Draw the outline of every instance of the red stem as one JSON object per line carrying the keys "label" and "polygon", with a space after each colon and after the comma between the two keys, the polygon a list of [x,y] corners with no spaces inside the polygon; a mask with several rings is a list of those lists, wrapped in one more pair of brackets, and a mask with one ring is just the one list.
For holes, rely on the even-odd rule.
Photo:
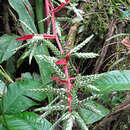
{"label": "red stem", "polygon": [[[50,13],[48,12],[50,12],[49,8],[48,4],[49,6],[49,4],[48,0],[45,0],[45,7],[46,13],[46,17],[48,17]],[[48,19],[47,20],[47,27],[48,27],[50,22],[50,18]]]}

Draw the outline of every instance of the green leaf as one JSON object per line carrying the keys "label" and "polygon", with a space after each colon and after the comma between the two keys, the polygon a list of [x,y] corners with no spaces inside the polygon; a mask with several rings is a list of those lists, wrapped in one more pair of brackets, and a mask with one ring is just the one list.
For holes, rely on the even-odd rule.
{"label": "green leaf", "polygon": [[38,105],[30,99],[25,96],[27,96],[33,98],[33,99],[41,101],[41,100],[45,99],[46,96],[45,93],[35,93],[30,91],[30,89],[33,89],[40,88],[41,85],[42,84],[36,81],[30,80],[26,80],[21,82],[16,82],[9,85],[7,91],[7,92],[3,98],[3,104],[2,108],[4,113],[9,113],[7,114],[14,113],[22,112],[24,111],[30,107],[34,105]]}
{"label": "green leaf", "polygon": [[4,127],[0,122],[0,130],[9,130],[5,127]]}
{"label": "green leaf", "polygon": [[[27,8],[26,8],[23,0],[8,0],[9,2],[9,3],[14,10],[18,13],[19,17],[19,19],[29,26],[36,34],[37,32],[34,22],[33,18],[30,16],[27,10]],[[30,32],[22,23],[22,26],[24,30],[26,33],[26,34],[30,34]],[[29,5],[29,4],[28,0],[26,0],[26,4]]]}
{"label": "green leaf", "polygon": [[101,90],[99,91],[104,93],[105,92],[117,91],[126,90],[130,90],[130,70],[122,70],[124,71],[114,70],[116,71],[111,71],[106,73],[106,75],[93,83],[93,85],[97,87],[97,88]]}
{"label": "green leaf", "polygon": [[103,106],[99,104],[98,103],[93,101],[89,101],[89,102],[85,104],[90,105],[94,108],[102,114],[100,114],[96,113],[90,110],[84,108],[80,108],[79,112],[81,116],[84,120],[86,124],[91,124],[101,119],[107,115],[109,114],[109,110]]}
{"label": "green leaf", "polygon": [[[16,71],[15,63],[16,59],[16,58],[13,54],[13,56],[9,58],[6,62],[6,69],[5,69],[9,76],[13,79],[14,79],[14,74]],[[10,70],[10,68],[11,68],[11,69]]]}
{"label": "green leaf", "polygon": [[74,119],[72,118],[75,118],[71,115],[69,118],[63,121],[63,126],[62,130],[72,130]]}
{"label": "green leaf", "polygon": [[80,126],[82,130],[88,130],[88,129],[84,121],[80,115],[75,111],[72,112],[72,113],[76,120]]}
{"label": "green leaf", "polygon": [[41,55],[39,54],[44,55],[48,55],[48,51],[46,47],[42,44],[38,46],[36,50],[35,54],[35,58],[39,66],[40,72],[42,79],[42,80],[44,84],[48,82],[49,80],[50,82],[50,78],[51,76],[52,70],[49,63],[48,63],[43,60],[42,60],[38,57],[36,55]]}
{"label": "green leaf", "polygon": [[[20,57],[17,61],[17,68],[19,68],[19,67],[23,62],[26,57],[28,57],[31,51],[30,49],[28,50],[27,48],[25,51]],[[24,43],[24,45],[25,45],[25,44]],[[26,45],[27,45],[27,44],[26,43]]]}
{"label": "green leaf", "polygon": [[5,61],[11,57],[15,52],[14,51],[10,51],[16,48],[21,45],[21,42],[17,42],[16,39],[17,38],[19,37],[16,35],[8,35],[6,34],[0,37],[0,62],[1,64],[4,60]]}
{"label": "green leaf", "polygon": [[32,74],[33,79],[36,81],[40,82],[41,80],[41,76],[35,72]]}
{"label": "green leaf", "polygon": [[4,82],[0,80],[0,97],[3,95],[3,91],[5,86],[5,83]]}
{"label": "green leaf", "polygon": [[38,24],[39,29],[40,33],[44,33],[44,26],[43,22],[38,22],[41,21],[43,18],[43,0],[36,0],[35,3],[36,9],[36,13]]}
{"label": "green leaf", "polygon": [[[11,115],[6,115],[4,116],[6,121],[7,126],[9,129],[10,130],[49,130],[51,126],[51,123],[44,118],[42,121],[43,122],[39,122],[37,121],[39,117],[40,116],[36,114],[31,112],[22,112],[24,113],[20,113]],[[0,120],[4,123],[4,120],[1,116]]]}

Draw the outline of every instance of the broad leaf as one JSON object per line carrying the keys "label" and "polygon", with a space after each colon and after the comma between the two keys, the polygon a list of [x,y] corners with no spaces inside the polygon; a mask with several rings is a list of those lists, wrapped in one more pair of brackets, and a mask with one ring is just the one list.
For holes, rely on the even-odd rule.
{"label": "broad leaf", "polygon": [[40,75],[34,72],[32,75],[33,79],[39,82],[41,81],[41,79]]}
{"label": "broad leaf", "polygon": [[[6,62],[6,69],[5,69],[8,74],[12,80],[13,79],[16,77],[14,77],[14,73],[16,72],[16,61],[15,63],[16,59],[16,56],[14,55],[10,57]],[[10,68],[11,68],[11,69],[10,70]]]}
{"label": "broad leaf", "polygon": [[0,130],[9,130],[5,127],[4,127],[0,122]]}
{"label": "broad leaf", "polygon": [[17,42],[16,39],[17,38],[19,37],[16,35],[8,35],[6,34],[0,37],[0,62],[1,64],[4,60],[5,61],[11,57],[15,52],[14,51],[10,51],[16,48],[21,45],[21,42]]}
{"label": "broad leaf", "polygon": [[88,130],[88,128],[85,123],[85,122],[81,116],[80,116],[78,112],[74,111],[72,113],[75,118],[75,119],[81,128],[83,130]]}
{"label": "broad leaf", "polygon": [[[45,84],[46,83],[49,81],[50,81],[50,77],[51,77],[52,70],[49,64],[50,63],[45,62],[45,61],[40,59],[39,57],[35,56],[35,58],[39,66],[40,71],[43,83]],[[43,54],[47,55],[46,54],[48,55],[47,51],[48,52],[47,48],[45,48],[41,43],[41,46],[40,44],[36,50],[35,55],[40,55],[38,54],[45,55]]]}
{"label": "broad leaf", "polygon": [[23,72],[21,76],[22,80],[34,80],[40,82],[41,82],[41,78],[40,75],[35,72],[32,74],[29,72],[25,72],[24,74]]}
{"label": "broad leaf", "polygon": [[[22,113],[10,115],[5,115],[4,117],[6,121],[7,125],[7,127],[11,130],[50,130],[51,124],[45,119],[42,120],[42,122],[38,122],[39,115],[36,114],[31,112],[24,112]],[[0,120],[4,125],[4,120],[1,116],[0,119]]]}
{"label": "broad leaf", "polygon": [[[30,28],[31,28],[36,34],[37,32],[33,19],[29,14],[25,5],[24,1],[26,2],[27,5],[30,5],[28,1],[29,0],[25,0],[27,1],[23,0],[25,1],[21,0],[8,0],[10,5],[11,5],[14,10],[18,13],[20,21],[21,20],[22,21]],[[26,33],[27,34],[31,33],[30,32],[22,23],[22,26],[24,30]]]}
{"label": "broad leaf", "polygon": [[106,73],[106,75],[93,83],[93,85],[97,87],[99,90],[100,88],[100,92],[104,92],[117,91],[126,90],[130,90],[130,70],[122,70],[124,71],[114,70],[116,71],[111,71]]}
{"label": "broad leaf", "polygon": [[72,130],[74,119],[72,118],[75,118],[71,115],[69,118],[63,121],[63,126],[62,130]]}
{"label": "broad leaf", "polygon": [[85,103],[90,105],[94,108],[96,108],[94,109],[102,114],[95,113],[95,112],[84,108],[80,108],[79,112],[81,116],[84,120],[86,124],[91,124],[101,119],[107,115],[109,114],[109,110],[103,106],[97,103],[97,102],[93,102],[91,101],[87,103]]}
{"label": "broad leaf", "polygon": [[36,103],[35,103],[30,99],[25,96],[27,96],[33,98],[33,99],[41,101],[41,100],[45,99],[46,95],[43,93],[35,93],[30,91],[30,89],[33,89],[40,88],[40,87],[42,84],[36,81],[30,80],[26,80],[21,82],[16,82],[9,85],[7,91],[6,95],[3,98],[3,106],[2,108],[4,113],[8,113],[8,114],[12,113],[16,113],[21,112],[25,110],[34,105],[36,105]]}

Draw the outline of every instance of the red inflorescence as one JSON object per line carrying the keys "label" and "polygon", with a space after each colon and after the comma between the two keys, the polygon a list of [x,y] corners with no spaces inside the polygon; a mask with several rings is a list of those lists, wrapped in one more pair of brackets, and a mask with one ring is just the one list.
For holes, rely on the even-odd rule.
{"label": "red inflorescence", "polygon": [[[62,2],[58,7],[54,8],[53,3],[48,0],[45,0],[45,4],[46,14],[47,18],[49,16],[51,16],[51,18],[47,19],[47,28],[49,25],[51,19],[52,21],[52,27],[53,35],[39,34],[31,34],[23,36],[15,40],[23,40],[32,39],[35,35],[37,36],[41,36],[45,39],[55,39],[59,48],[59,50],[62,52],[60,53],[64,53],[63,49],[62,48],[61,44],[58,38],[58,36],[56,32],[55,21],[55,13],[59,12],[61,9],[65,7],[65,5],[66,5],[70,2],[69,0],[65,0],[66,3],[64,3]],[[71,107],[72,95],[70,93],[71,90],[73,85],[72,86],[71,81],[75,79],[76,77],[76,76],[71,78],[68,71],[67,65],[69,58],[70,54],[67,54],[65,58],[65,59],[60,60],[54,64],[60,65],[64,65],[65,74],[67,79],[66,80],[66,81],[60,79],[56,77],[51,77],[52,79],[57,81],[63,83],[67,84],[67,88],[66,92],[68,96],[69,102],[68,101],[69,110],[70,114],[72,112]]]}

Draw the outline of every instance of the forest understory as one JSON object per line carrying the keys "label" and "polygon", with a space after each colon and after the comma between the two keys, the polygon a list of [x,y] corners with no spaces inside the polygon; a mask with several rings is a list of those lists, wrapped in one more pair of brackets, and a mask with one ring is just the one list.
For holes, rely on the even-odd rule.
{"label": "forest understory", "polygon": [[[50,3],[50,14],[46,17],[47,7],[45,1],[41,0],[20,0],[20,4],[18,4],[18,0],[0,0],[0,88],[0,130],[21,130],[27,127],[22,127],[22,122],[20,127],[11,124],[19,122],[14,115],[20,113],[31,112],[40,116],[44,115],[48,122],[46,128],[41,126],[31,127],[27,126],[28,130],[45,130],[50,128],[50,124],[54,124],[54,130],[87,130],[87,128],[90,130],[130,130],[130,71],[130,12],[130,0],[72,0],[55,13],[56,34],[59,38],[62,47],[65,53],[65,56],[62,52],[53,49],[56,45],[58,49],[55,39],[51,39],[50,36],[55,30],[53,29],[54,25],[52,8],[55,8],[61,5],[63,1],[57,0],[58,1],[51,0],[52,6]],[[82,85],[82,80],[84,81],[86,75],[93,75],[97,76],[102,74],[106,73],[110,74],[107,85],[112,84],[112,79],[113,79],[113,87],[117,85],[117,88],[109,90],[109,88],[101,90],[102,93],[98,92],[99,87],[97,82],[91,85],[86,90],[86,87],[75,87],[79,79]],[[28,94],[25,90],[21,98],[16,101],[18,105],[12,104],[12,108],[5,103],[12,99],[13,93],[9,87],[30,86],[35,84],[41,87],[35,88],[28,87],[34,91],[44,92],[42,96],[39,93],[34,96],[34,94]],[[44,48],[42,53],[48,57],[42,57],[40,47],[41,44],[39,39],[33,39],[26,40],[24,36],[28,35],[32,35],[31,30],[33,30],[35,34],[49,34],[49,40],[43,42],[50,43],[51,45],[46,45],[48,49]],[[87,104],[88,110],[79,111],[79,107],[74,100],[81,102],[86,99],[97,94],[100,94],[94,100],[94,101]],[[69,74],[67,81],[63,78],[58,69],[54,71],[44,63],[41,63],[40,59],[45,59],[46,63],[49,58],[53,58],[49,62],[52,68],[56,66],[50,62],[54,60],[56,64],[63,73],[64,77],[64,70],[67,77],[67,69]],[[83,43],[87,38],[92,39],[80,49],[80,53],[70,53],[79,45]],[[72,117],[65,121],[63,119],[57,122],[61,117],[62,114],[68,112],[68,113],[72,110]],[[69,111],[63,107],[64,104],[62,94],[65,95],[67,102]],[[51,86],[53,91],[58,90],[54,93],[50,90],[40,90],[44,86]],[[65,90],[69,85],[68,80],[70,80],[70,90],[63,91]],[[28,103],[28,106],[24,105],[22,106],[19,102],[23,100],[21,103]],[[78,119],[76,112],[84,119]],[[90,58],[86,56],[89,52],[93,52],[90,56]],[[84,112],[90,112],[87,116],[83,116]],[[15,41],[21,36],[24,40]],[[58,91],[62,91],[61,95],[57,95]],[[95,104],[94,108],[91,108],[91,103]],[[101,108],[105,112],[98,113]],[[118,75],[122,70],[124,75]],[[16,95],[21,91],[16,89]],[[96,105],[100,106],[96,112]],[[117,76],[114,80],[111,75]],[[14,113],[16,107],[18,112],[19,113]],[[31,80],[38,81],[33,83],[32,84]],[[51,105],[53,104],[57,105],[56,108]],[[69,68],[65,69],[66,63]],[[47,22],[51,19],[52,16],[52,22]],[[67,122],[70,126],[65,125]],[[93,38],[89,37],[93,34]],[[37,45],[33,43],[37,41]],[[38,47],[40,51],[36,51]],[[58,57],[54,57],[56,53]],[[74,86],[77,90],[73,90]],[[54,47],[52,48],[51,47],[53,43]],[[120,76],[120,79],[115,80]],[[32,42],[25,42],[28,40]],[[24,45],[26,47],[20,47]],[[64,64],[62,58],[64,58]],[[57,59],[61,59],[58,62]],[[43,107],[45,109],[39,109]],[[55,109],[52,112],[51,109]],[[95,115],[91,112],[95,112]],[[34,89],[40,89],[38,90],[33,90]],[[6,96],[11,96],[10,98]],[[75,112],[73,116],[73,111]],[[68,55],[69,61],[67,58]],[[85,121],[86,127],[84,124]]]}

